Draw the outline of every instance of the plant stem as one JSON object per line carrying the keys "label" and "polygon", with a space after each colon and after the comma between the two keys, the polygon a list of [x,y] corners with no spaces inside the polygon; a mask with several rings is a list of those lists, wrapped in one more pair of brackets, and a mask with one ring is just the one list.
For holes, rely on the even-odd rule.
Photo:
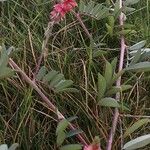
{"label": "plant stem", "polygon": [[[112,148],[113,139],[115,134],[118,121],[119,117],[119,112],[117,108],[116,107],[113,120],[112,127],[110,132],[108,141],[107,146],[107,150],[111,150]],[[121,43],[120,55],[119,66],[118,71],[121,71],[123,68],[124,56],[126,47],[125,43],[125,39],[123,35],[121,35],[120,45]],[[123,26],[124,22],[124,15],[122,12],[119,17],[119,22],[120,26]],[[119,77],[116,83],[116,86],[120,86],[121,84],[121,77]],[[120,93],[117,93],[116,96],[116,100],[119,100],[120,98]],[[122,8],[123,4],[122,0],[119,1],[120,4],[120,8]]]}
{"label": "plant stem", "polygon": [[[65,118],[58,110],[56,106],[52,104],[52,103],[41,90],[37,85],[34,80],[33,82],[24,72],[25,71],[22,71],[18,65],[10,58],[9,61],[10,66],[16,71],[18,71],[20,74],[24,79],[33,89],[37,91],[37,92],[41,97],[44,102],[48,105],[52,112],[53,112],[59,117],[57,118],[65,119]],[[79,133],[77,136],[80,141],[83,145],[88,145],[84,139]],[[75,127],[71,124],[69,124],[70,128],[73,130],[75,130]]]}
{"label": "plant stem", "polygon": [[40,68],[41,62],[42,64],[42,59],[44,55],[46,47],[50,37],[53,27],[54,22],[48,22],[48,24],[46,30],[44,34],[45,38],[43,41],[42,46],[41,54],[38,61],[35,72],[33,78],[33,82],[35,79],[36,75],[38,72]]}
{"label": "plant stem", "polygon": [[87,28],[83,22],[80,16],[80,14],[73,11],[72,10],[73,13],[76,17],[83,29],[89,38],[90,39],[92,39],[92,35],[90,34]]}

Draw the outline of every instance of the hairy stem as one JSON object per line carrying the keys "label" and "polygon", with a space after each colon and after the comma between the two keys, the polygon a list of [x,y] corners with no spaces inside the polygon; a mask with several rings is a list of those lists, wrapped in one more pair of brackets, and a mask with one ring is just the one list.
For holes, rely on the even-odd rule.
{"label": "hairy stem", "polygon": [[[111,150],[112,148],[113,139],[115,134],[117,125],[119,118],[119,112],[117,108],[116,107],[113,120],[112,127],[110,132],[108,141],[107,146],[107,150]],[[118,71],[121,71],[123,68],[124,56],[126,47],[125,43],[125,39],[123,35],[121,35],[121,39],[120,42],[121,46],[120,53],[119,66]],[[124,16],[122,12],[119,17],[119,22],[122,27],[124,23]],[[121,78],[122,77],[118,78],[117,83],[116,81],[116,86],[120,86],[121,84]],[[117,93],[116,96],[116,100],[119,100],[120,98],[120,93]],[[120,2],[120,7],[121,9],[123,5],[122,0],[118,1]]]}

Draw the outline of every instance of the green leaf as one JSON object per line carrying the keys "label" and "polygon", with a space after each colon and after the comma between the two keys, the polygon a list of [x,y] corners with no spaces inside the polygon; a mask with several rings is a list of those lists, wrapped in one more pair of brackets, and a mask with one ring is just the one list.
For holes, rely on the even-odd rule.
{"label": "green leaf", "polygon": [[58,133],[64,131],[65,131],[69,124],[68,120],[64,119],[62,120],[58,123],[58,125],[56,129],[56,135],[60,134]]}
{"label": "green leaf", "polygon": [[51,82],[49,81],[53,80],[53,78],[55,78],[58,73],[57,71],[53,70],[49,72],[44,76],[42,81],[45,82]]}
{"label": "green leaf", "polygon": [[122,70],[120,71],[116,74],[113,75],[113,78],[111,84],[113,84],[118,78],[124,74],[125,70]]}
{"label": "green leaf", "polygon": [[102,56],[108,53],[106,52],[108,51],[99,50],[95,51],[97,50],[93,51],[93,58],[98,58],[96,57]]}
{"label": "green leaf", "polygon": [[109,25],[113,28],[114,28],[115,20],[114,16],[110,15],[109,17],[108,15],[108,19]]}
{"label": "green leaf", "polygon": [[121,92],[131,89],[133,87],[130,85],[121,85],[120,88],[121,88]]}
{"label": "green leaf", "polygon": [[120,101],[118,102],[120,105],[120,109],[124,111],[125,110],[126,111],[130,111],[129,105],[125,104],[127,103],[121,102]]}
{"label": "green leaf", "polygon": [[69,131],[66,135],[67,138],[71,137],[75,135],[83,133],[84,132],[80,129],[76,129],[76,130]]}
{"label": "green leaf", "polygon": [[122,27],[128,29],[135,28],[135,25],[127,23],[126,22],[123,26],[122,24]]}
{"label": "green leaf", "polygon": [[140,48],[136,53],[129,65],[129,66],[137,63],[140,59],[142,55],[142,52]]}
{"label": "green leaf", "polygon": [[0,150],[8,150],[8,146],[6,144],[2,144],[1,146],[0,144]]}
{"label": "green leaf", "polygon": [[66,88],[71,86],[73,83],[73,81],[71,80],[61,80],[61,81],[53,87],[57,88],[55,89],[59,91],[60,90],[62,90]]}
{"label": "green leaf", "polygon": [[120,8],[120,4],[119,0],[116,0],[114,7],[114,11],[113,14],[116,18],[117,17],[120,15],[122,8]]}
{"label": "green leaf", "polygon": [[61,146],[64,141],[66,137],[66,135],[65,131],[62,131],[58,133],[57,136],[57,142],[56,140],[57,146]]}
{"label": "green leaf", "polygon": [[85,4],[82,0],[79,5],[79,9],[80,13],[81,13],[90,17],[97,19],[97,20],[102,19],[108,16],[109,14],[109,9],[104,6],[102,5],[104,4],[98,4],[93,1],[91,1],[87,4]]}
{"label": "green leaf", "polygon": [[136,10],[135,8],[129,7],[124,7],[123,11],[126,15],[127,12],[132,12]]}
{"label": "green leaf", "polygon": [[114,86],[106,93],[107,97],[109,95],[116,94],[118,92],[123,92],[127,90],[132,88],[132,86],[130,85],[121,85],[120,87],[116,86]]}
{"label": "green leaf", "polygon": [[8,150],[16,150],[17,147],[19,147],[19,144],[17,143],[15,143],[11,145]]}
{"label": "green leaf", "polygon": [[143,48],[145,49],[141,49],[141,50],[143,53],[141,57],[141,60],[144,60],[150,57],[150,48]]}
{"label": "green leaf", "polygon": [[53,87],[57,85],[60,81],[64,79],[64,75],[60,73],[61,74],[58,74],[54,77],[50,83],[50,86]]}
{"label": "green leaf", "polygon": [[62,150],[82,150],[82,145],[80,144],[70,144],[68,145],[63,146],[59,149]]}
{"label": "green leaf", "polygon": [[106,26],[108,34],[112,37],[113,35],[113,28],[109,25],[106,23]]}
{"label": "green leaf", "polygon": [[141,136],[128,142],[124,145],[123,149],[128,150],[135,150],[139,148],[141,148],[149,144],[150,144],[150,134],[146,134],[148,135]]}
{"label": "green leaf", "polygon": [[116,57],[112,60],[111,64],[113,72],[114,73],[116,69],[117,64],[117,60],[118,61]]}
{"label": "green leaf", "polygon": [[106,89],[106,81],[104,77],[99,73],[98,74],[98,101],[104,96]]}
{"label": "green leaf", "polygon": [[105,18],[109,15],[109,9],[105,7],[95,16],[97,20],[99,20]]}
{"label": "green leaf", "polygon": [[6,51],[2,50],[1,52],[0,61],[0,67],[2,67],[7,66],[8,62],[9,59],[7,54]]}
{"label": "green leaf", "polygon": [[119,34],[124,35],[131,34],[135,34],[137,32],[135,30],[129,29],[125,29],[121,31],[120,30]]}
{"label": "green leaf", "polygon": [[14,72],[13,70],[9,68],[4,66],[2,68],[0,65],[0,79],[6,78],[11,76],[15,73]]}
{"label": "green leaf", "polygon": [[137,63],[126,68],[125,70],[128,71],[139,72],[143,72],[150,71],[150,62],[139,62],[141,63]]}
{"label": "green leaf", "polygon": [[84,11],[87,12],[89,12],[89,14],[92,13],[88,11],[90,11],[94,8],[95,4],[95,2],[91,1],[90,1],[86,7]]}
{"label": "green leaf", "polygon": [[80,91],[75,88],[65,88],[63,89],[58,89],[60,90],[56,89],[55,88],[55,92],[59,92],[57,93],[62,92],[71,92],[76,93]]}
{"label": "green leaf", "polygon": [[98,16],[96,15],[100,13],[99,12],[103,9],[103,5],[101,4],[97,4],[92,11],[91,11],[93,16]]}
{"label": "green leaf", "polygon": [[46,67],[44,66],[42,66],[39,71],[37,75],[36,74],[36,79],[40,80],[45,76],[46,72]]}
{"label": "green leaf", "polygon": [[137,3],[141,0],[126,0],[124,4],[126,5],[124,6],[132,5]]}
{"label": "green leaf", "polygon": [[121,88],[116,86],[114,86],[109,90],[108,91],[106,94],[108,96],[110,96],[117,93],[121,91]]}
{"label": "green leaf", "polygon": [[107,61],[106,60],[106,65],[105,69],[104,78],[105,78],[107,87],[109,87],[110,83],[112,79],[113,71],[112,65]]}
{"label": "green leaf", "polygon": [[6,78],[12,76],[14,72],[13,71],[13,70],[7,67],[7,66],[9,59],[9,58],[6,51],[5,46],[1,47],[0,45],[0,53],[1,51],[0,60],[0,79]]}
{"label": "green leaf", "polygon": [[138,50],[144,47],[146,43],[146,41],[144,40],[142,41],[141,41],[137,43],[130,47],[129,48],[130,51],[137,50]]}
{"label": "green leaf", "polygon": [[101,99],[98,104],[101,106],[110,107],[115,107],[119,108],[120,106],[120,104],[116,101],[118,100],[114,100],[116,99],[110,97],[106,97],[106,98]]}
{"label": "green leaf", "polygon": [[79,11],[83,13],[83,12],[85,8],[85,2],[84,4],[83,0],[80,0],[79,7]]}
{"label": "green leaf", "polygon": [[77,116],[74,116],[67,118],[68,121],[71,122],[78,118]]}
{"label": "green leaf", "polygon": [[126,132],[124,133],[124,137],[126,137],[138,129],[145,124],[149,123],[150,121],[150,119],[141,119],[139,120],[132,125],[131,127],[127,128]]}

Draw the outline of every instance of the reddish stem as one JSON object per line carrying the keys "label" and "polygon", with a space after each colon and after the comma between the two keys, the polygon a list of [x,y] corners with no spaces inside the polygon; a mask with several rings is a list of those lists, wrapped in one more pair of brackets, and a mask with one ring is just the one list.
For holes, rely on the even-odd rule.
{"label": "reddish stem", "polygon": [[80,16],[80,14],[73,11],[72,10],[73,13],[76,17],[83,29],[89,38],[90,40],[92,37],[92,36],[89,32],[87,28],[83,22]]}
{"label": "reddish stem", "polygon": [[[111,150],[112,148],[113,139],[115,134],[118,121],[119,117],[119,112],[117,108],[116,107],[113,120],[112,127],[110,132],[108,141],[107,146],[107,150]],[[124,56],[126,47],[125,43],[125,39],[123,35],[121,35],[121,42],[120,40],[121,44],[120,55],[119,66],[118,71],[121,71],[123,68]],[[122,12],[119,17],[119,22],[122,27],[124,23],[124,16]],[[121,84],[121,78],[122,77],[118,78],[117,83],[116,81],[116,86],[120,86]],[[120,98],[120,93],[117,93],[116,96],[116,100],[119,100]],[[121,9],[123,5],[122,0],[118,1],[120,2],[120,7]]]}
{"label": "reddish stem", "polygon": [[[58,115],[58,118],[63,118],[61,119],[65,118],[58,110],[56,106],[52,104],[52,103],[40,89],[36,84],[36,83],[29,78],[20,68],[10,57],[9,62],[10,66],[13,67],[14,70],[19,72],[27,83],[35,90],[37,91],[37,92],[41,97],[44,102],[48,105],[52,112],[53,112]],[[80,141],[83,145],[88,145],[84,139],[79,133],[77,136]],[[69,124],[70,128],[73,130],[75,130],[74,126],[71,124]]]}

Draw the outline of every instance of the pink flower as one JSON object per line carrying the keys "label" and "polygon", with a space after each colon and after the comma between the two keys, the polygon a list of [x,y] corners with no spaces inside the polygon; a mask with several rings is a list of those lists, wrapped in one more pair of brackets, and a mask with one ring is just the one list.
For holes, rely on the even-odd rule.
{"label": "pink flower", "polygon": [[57,23],[58,22],[64,18],[66,14],[66,13],[70,12],[73,8],[77,6],[77,4],[75,0],[65,0],[61,2],[55,5],[54,4],[53,10],[50,14],[50,16],[51,20]]}
{"label": "pink flower", "polygon": [[99,144],[91,144],[87,146],[85,146],[83,150],[101,150]]}
{"label": "pink flower", "polygon": [[64,0],[64,4],[69,5],[73,8],[77,6],[77,2],[76,4],[75,0]]}

